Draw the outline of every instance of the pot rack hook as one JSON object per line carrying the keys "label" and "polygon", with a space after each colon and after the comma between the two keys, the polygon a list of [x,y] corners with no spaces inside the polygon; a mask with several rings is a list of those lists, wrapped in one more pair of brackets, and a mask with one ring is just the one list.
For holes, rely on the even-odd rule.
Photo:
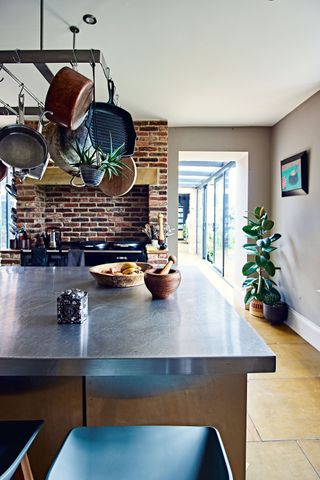
{"label": "pot rack hook", "polygon": [[[15,55],[13,55],[13,59],[15,63],[21,63],[20,50],[18,49],[15,50]],[[16,58],[15,56],[16,54]]]}
{"label": "pot rack hook", "polygon": [[96,64],[94,57],[93,50],[91,47],[90,52],[91,56],[91,60],[90,64],[92,68],[94,68]]}
{"label": "pot rack hook", "polygon": [[25,88],[25,87],[24,83],[22,83],[18,86],[22,87],[20,89],[19,96],[22,95]]}
{"label": "pot rack hook", "polygon": [[73,44],[72,48],[73,56],[73,61],[71,61],[72,68],[73,68],[76,70],[78,70],[78,63],[76,55],[76,35],[80,32],[79,28],[73,25],[69,27],[69,30],[72,32],[73,36]]}

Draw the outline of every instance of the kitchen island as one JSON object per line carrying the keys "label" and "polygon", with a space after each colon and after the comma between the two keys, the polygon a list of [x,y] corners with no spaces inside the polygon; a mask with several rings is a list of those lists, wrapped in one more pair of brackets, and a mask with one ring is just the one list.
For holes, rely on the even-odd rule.
{"label": "kitchen island", "polygon": [[[109,289],[98,287],[86,268],[78,267],[43,268],[3,267],[0,271],[1,328],[0,343],[0,419],[13,418],[44,418],[46,422],[37,442],[30,452],[37,478],[42,478],[66,433],[74,426],[83,424],[92,425],[169,424],[184,425],[213,425],[219,429],[228,454],[235,480],[245,479],[246,399],[247,372],[272,372],[275,368],[275,356],[262,340],[233,309],[196,267],[182,267],[182,282],[177,292],[167,300],[153,300],[144,285],[126,289]],[[56,297],[66,288],[80,288],[89,292],[89,320],[81,325],[57,325]]]}

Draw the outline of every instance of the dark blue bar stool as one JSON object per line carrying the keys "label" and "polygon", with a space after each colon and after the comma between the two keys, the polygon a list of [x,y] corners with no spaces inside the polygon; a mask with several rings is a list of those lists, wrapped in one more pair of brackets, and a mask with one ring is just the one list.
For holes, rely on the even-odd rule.
{"label": "dark blue bar stool", "polygon": [[66,439],[47,476],[47,480],[180,480],[229,480],[233,478],[220,436],[216,429],[207,427],[159,426],[112,426],[108,427],[82,427],[73,429]]}
{"label": "dark blue bar stool", "polygon": [[29,448],[42,427],[43,421],[39,420],[33,421],[0,421],[0,480],[10,480],[18,467],[21,463],[23,474],[25,480],[31,480],[33,479],[27,453]]}

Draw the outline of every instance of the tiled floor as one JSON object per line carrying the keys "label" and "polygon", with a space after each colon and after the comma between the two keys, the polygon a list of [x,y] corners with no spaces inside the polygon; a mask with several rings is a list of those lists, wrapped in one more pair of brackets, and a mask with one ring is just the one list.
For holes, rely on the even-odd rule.
{"label": "tiled floor", "polygon": [[[272,327],[263,319],[253,317],[244,309],[241,314],[266,342],[277,356],[277,373],[255,374],[249,375],[248,384],[248,416],[247,439],[247,480],[319,480],[320,476],[320,353],[312,347],[285,325],[276,327]],[[179,265],[196,263],[222,294],[231,302],[230,289],[223,285],[223,281],[213,273],[208,265],[192,256],[185,254],[179,256]]]}

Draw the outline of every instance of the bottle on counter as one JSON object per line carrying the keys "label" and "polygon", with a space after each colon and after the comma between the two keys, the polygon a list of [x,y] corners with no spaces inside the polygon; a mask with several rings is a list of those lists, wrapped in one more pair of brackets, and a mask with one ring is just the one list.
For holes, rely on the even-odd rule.
{"label": "bottle on counter", "polygon": [[158,243],[160,248],[165,243],[164,240],[164,229],[163,218],[163,214],[159,212],[158,217],[159,230],[158,237]]}

